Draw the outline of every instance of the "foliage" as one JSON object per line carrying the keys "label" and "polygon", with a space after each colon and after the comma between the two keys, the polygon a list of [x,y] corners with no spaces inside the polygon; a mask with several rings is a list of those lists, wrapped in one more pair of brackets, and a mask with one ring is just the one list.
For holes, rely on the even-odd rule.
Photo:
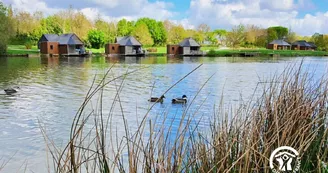
{"label": "foliage", "polygon": [[165,44],[167,40],[167,34],[165,29],[164,26],[163,22],[159,21],[157,22],[156,20],[148,18],[141,18],[137,20],[136,25],[137,26],[143,23],[144,24],[147,26],[150,33],[152,40],[153,38],[154,45],[165,45]]}
{"label": "foliage", "polygon": [[186,36],[186,32],[184,28],[182,28],[184,27],[180,25],[174,26],[176,25],[172,26],[168,32],[168,43],[171,44],[177,44],[181,42]]}
{"label": "foliage", "polygon": [[140,41],[143,45],[147,45],[150,46],[154,44],[153,40],[146,24],[142,23],[141,23],[137,25],[136,26],[134,30],[133,29],[132,35],[136,37],[136,39]]}
{"label": "foliage", "polygon": [[270,27],[267,29],[268,33],[268,42],[270,42],[277,39],[282,39],[286,38],[289,32],[288,28],[280,26],[275,26],[277,27]]}
{"label": "foliage", "polygon": [[246,35],[245,34],[245,26],[243,25],[237,25],[239,26],[235,26],[232,30],[232,31],[227,34],[227,41],[228,45],[232,47],[233,48],[239,47],[245,40]]}
{"label": "foliage", "polygon": [[285,40],[290,43],[293,43],[298,40],[297,38],[297,34],[290,29],[289,30]]}
{"label": "foliage", "polygon": [[7,50],[7,46],[9,39],[10,35],[12,34],[13,28],[13,24],[9,15],[8,16],[8,11],[7,7],[4,6],[2,2],[0,2],[0,38],[0,55],[3,54],[5,54]]}
{"label": "foliage", "polygon": [[149,48],[148,47],[147,52],[156,53],[157,52],[157,48]]}
{"label": "foliage", "polygon": [[104,45],[105,41],[105,34],[101,31],[93,29],[88,32],[88,40],[90,43],[92,48],[94,48],[98,49]]}
{"label": "foliage", "polygon": [[312,36],[311,41],[313,41],[315,43],[318,48],[318,50],[322,50],[327,51],[328,49],[328,35],[318,34],[320,33],[316,33]]}
{"label": "foliage", "polygon": [[215,33],[216,36],[215,36],[218,41],[218,44],[223,45],[225,46],[226,44],[226,37],[228,32],[226,30],[222,29],[217,29],[212,32]]}
{"label": "foliage", "polygon": [[125,19],[120,20],[117,24],[117,32],[118,36],[129,36],[132,32],[134,28],[134,26],[133,22],[128,21]]}
{"label": "foliage", "polygon": [[24,45],[26,49],[31,49],[33,45],[33,41],[29,40],[27,40]]}
{"label": "foliage", "polygon": [[60,18],[56,15],[52,16],[49,16],[46,18],[42,20],[42,27],[44,27],[47,32],[47,33],[52,34],[58,34],[58,35],[63,33],[63,29],[60,24]]}
{"label": "foliage", "polygon": [[108,23],[101,19],[97,19],[95,23],[95,26],[97,30],[102,31],[105,35],[105,43],[113,43],[115,40],[117,34],[117,30],[115,24],[112,22]]}
{"label": "foliage", "polygon": [[[243,30],[244,35],[235,28],[230,31],[219,29],[212,30],[207,24],[203,23],[194,29],[188,29],[169,20],[159,21],[149,18],[141,18],[136,21],[130,21],[123,19],[117,22],[104,20],[100,16],[95,20],[88,19],[82,12],[71,7],[65,10],[62,10],[52,15],[45,16],[40,12],[29,13],[29,12],[17,10],[13,11],[11,7],[7,9],[1,2],[1,8],[2,12],[1,19],[0,34],[2,42],[8,42],[11,44],[24,45],[28,40],[35,46],[42,34],[51,34],[74,33],[78,35],[83,40],[88,44],[88,34],[90,30],[97,30],[104,33],[104,42],[114,42],[117,36],[127,36],[132,34],[140,36],[147,45],[153,42],[151,46],[162,46],[168,44],[177,44],[187,37],[192,37],[201,44],[207,42],[212,45],[219,45],[235,47],[245,47],[249,48],[260,47],[266,47],[267,43],[279,38],[283,38],[289,42],[293,42],[297,40],[303,40],[312,41],[317,45],[319,50],[328,50],[328,42],[327,37],[321,34],[317,34],[311,37],[302,37],[282,26],[271,27],[266,29],[253,25],[245,26]],[[146,25],[151,38],[150,40],[145,32],[139,28],[146,28],[139,25]],[[2,51],[6,46],[2,43]],[[136,33],[136,30],[143,33]]]}

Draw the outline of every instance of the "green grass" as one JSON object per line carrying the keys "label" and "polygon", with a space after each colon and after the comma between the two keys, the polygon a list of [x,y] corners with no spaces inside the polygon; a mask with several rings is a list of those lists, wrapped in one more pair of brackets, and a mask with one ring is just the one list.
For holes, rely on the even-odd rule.
{"label": "green grass", "polygon": [[[328,52],[322,51],[311,51],[289,50],[271,50],[263,48],[249,49],[242,48],[240,49],[231,49],[219,50],[218,47],[210,46],[202,46],[201,50],[208,53],[207,56],[218,57],[233,56],[237,56],[241,53],[250,52],[255,52],[259,53],[259,56],[269,56],[273,55],[286,56],[292,57],[299,56],[327,56]],[[36,54],[40,53],[36,46],[33,46],[32,49],[26,49],[24,45],[9,45],[8,47],[7,54]],[[153,55],[156,55],[165,56],[166,52],[166,47],[164,46],[159,46],[157,47],[144,47],[145,51],[146,50],[150,48],[156,48],[158,52],[153,52],[149,54]],[[89,50],[94,54],[101,54],[105,52],[105,48],[95,49],[88,49],[90,48],[86,49]]]}
{"label": "green grass", "polygon": [[105,48],[96,49],[92,48],[88,48],[85,50],[90,51],[93,53],[98,54],[105,53]]}
{"label": "green grass", "polygon": [[8,45],[7,52],[7,54],[37,54],[39,53],[39,49],[38,51],[37,46],[33,46],[32,49],[26,49],[24,45]]}
{"label": "green grass", "polygon": [[263,49],[259,48],[261,49],[239,49],[231,50],[233,49],[221,50],[213,50],[208,53],[208,56],[214,56],[212,57],[221,56],[237,56],[241,53],[252,53],[252,52],[260,54],[258,55],[260,56],[271,56],[271,55],[288,56],[292,57],[299,56],[327,56],[328,54],[328,52],[322,51],[312,51],[292,50],[277,50]]}

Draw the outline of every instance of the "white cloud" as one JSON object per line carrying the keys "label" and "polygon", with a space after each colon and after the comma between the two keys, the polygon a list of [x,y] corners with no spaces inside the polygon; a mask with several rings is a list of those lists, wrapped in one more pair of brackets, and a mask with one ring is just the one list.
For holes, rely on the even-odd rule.
{"label": "white cloud", "polygon": [[[150,2],[149,0],[72,0],[68,3],[64,0],[56,0],[57,4],[52,0],[3,0],[5,4],[10,4],[15,8],[21,9],[29,12],[40,11],[47,15],[55,13],[68,7],[68,4],[75,4],[73,6],[85,14],[88,18],[93,20],[100,16],[107,21],[117,21],[123,18],[130,20],[135,20],[141,17],[149,17],[161,20],[170,19],[175,23],[180,24],[187,28],[191,29],[202,23],[206,23],[213,28],[221,28],[230,29],[232,26],[240,24],[254,24],[263,27],[275,26],[280,25],[291,28],[296,32],[303,35],[311,35],[316,32],[323,33],[328,33],[328,12],[320,12],[313,14],[307,14],[303,16],[299,12],[305,8],[314,8],[313,4],[311,0],[191,0],[189,9],[186,13],[182,12],[178,13],[172,11],[173,4],[163,1]],[[181,20],[176,20],[177,17]]]}
{"label": "white cloud", "polygon": [[273,10],[290,10],[295,8],[296,7],[296,3],[295,5],[294,0],[261,0],[260,4],[262,8]]}
{"label": "white cloud", "polygon": [[278,0],[274,1],[260,0],[233,0],[228,2],[224,2],[209,0],[192,0],[190,6],[188,20],[190,25],[196,26],[202,23],[205,23],[209,25],[213,28],[223,28],[228,29],[235,25],[242,24],[254,24],[265,28],[267,27],[281,25],[290,28],[299,34],[306,35],[311,35],[316,32],[323,33],[328,33],[328,12],[324,13],[308,14],[301,18],[300,19],[298,10],[305,4],[303,0],[296,1],[290,0]]}
{"label": "white cloud", "polygon": [[47,15],[52,14],[58,11],[59,11],[59,9],[53,8],[49,8],[45,2],[41,0],[5,0],[5,2],[8,1],[7,3],[13,5],[11,6],[15,9],[18,9],[29,12],[33,13],[33,12],[37,11],[41,11],[45,14]]}

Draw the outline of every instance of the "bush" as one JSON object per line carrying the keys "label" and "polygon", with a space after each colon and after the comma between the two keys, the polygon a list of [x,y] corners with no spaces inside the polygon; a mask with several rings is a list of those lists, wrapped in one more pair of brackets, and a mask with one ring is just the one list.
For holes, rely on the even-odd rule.
{"label": "bush", "polygon": [[212,56],[216,56],[216,51],[214,49],[210,49],[207,54],[207,56],[214,57]]}
{"label": "bush", "polygon": [[149,48],[148,47],[147,52],[154,52],[152,53],[157,52],[157,48]]}
{"label": "bush", "polygon": [[92,48],[98,49],[104,45],[105,41],[105,35],[102,31],[96,30],[90,30],[88,33],[88,40],[91,45]]}
{"label": "bush", "polygon": [[31,41],[26,41],[24,44],[25,48],[27,49],[31,49],[33,45],[33,42]]}
{"label": "bush", "polygon": [[0,55],[6,54],[7,48],[7,46],[4,42],[3,44],[0,40]]}

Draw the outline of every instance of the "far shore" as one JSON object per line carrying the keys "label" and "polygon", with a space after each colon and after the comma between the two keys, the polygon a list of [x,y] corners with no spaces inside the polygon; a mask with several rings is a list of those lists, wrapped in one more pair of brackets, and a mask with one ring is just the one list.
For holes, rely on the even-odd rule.
{"label": "far shore", "polygon": [[[328,56],[328,52],[324,51],[315,51],[293,50],[274,50],[262,48],[247,48],[225,49],[221,49],[218,47],[208,46],[204,46],[200,49],[204,52],[204,56],[213,57],[266,57],[270,56],[291,57],[319,56],[319,57]],[[12,57],[36,57],[40,55],[39,51],[35,45],[30,49],[26,49],[24,45],[8,45],[7,55],[3,56]],[[150,49],[156,50],[156,52],[148,52],[147,56],[167,56],[166,47],[146,47],[145,50]],[[93,55],[104,55],[104,48],[99,49],[86,49],[91,51]]]}

